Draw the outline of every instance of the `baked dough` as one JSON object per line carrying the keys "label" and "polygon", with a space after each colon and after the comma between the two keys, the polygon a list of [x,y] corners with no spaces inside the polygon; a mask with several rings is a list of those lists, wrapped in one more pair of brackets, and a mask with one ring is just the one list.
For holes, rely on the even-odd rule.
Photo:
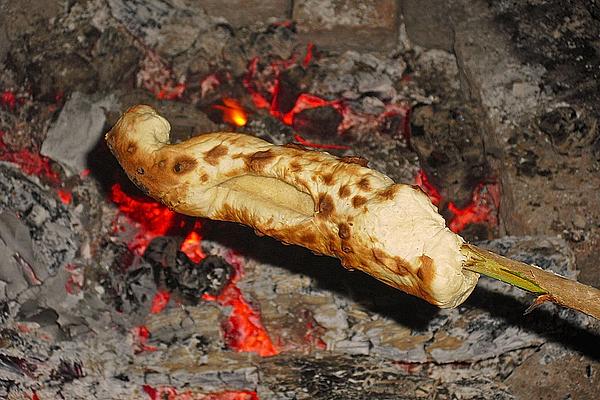
{"label": "baked dough", "polygon": [[464,301],[472,291],[478,279],[478,274],[462,269],[465,258],[461,251],[464,240],[449,230],[428,197],[418,187],[395,183],[388,177],[367,167],[360,157],[339,158],[324,152],[308,150],[297,146],[277,146],[249,135],[222,132],[202,134],[179,144],[169,144],[170,124],[150,106],[138,105],[129,109],[106,135],[108,145],[130,178],[141,190],[178,212],[188,215],[241,223],[252,227],[258,234],[271,236],[283,242],[303,246],[319,254],[338,257],[346,268],[361,270],[392,286],[444,308],[455,307]]}

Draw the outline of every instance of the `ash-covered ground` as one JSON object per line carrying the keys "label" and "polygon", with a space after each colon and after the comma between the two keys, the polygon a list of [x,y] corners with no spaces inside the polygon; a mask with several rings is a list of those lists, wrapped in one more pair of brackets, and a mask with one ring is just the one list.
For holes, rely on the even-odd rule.
{"label": "ash-covered ground", "polygon": [[[294,142],[342,155],[359,155],[398,182],[417,183],[432,197],[453,229],[495,251],[597,285],[598,267],[593,261],[598,235],[598,122],[594,104],[598,62],[594,39],[599,17],[595,6],[573,1],[571,9],[550,1],[523,4],[452,1],[442,8],[432,5],[423,29],[448,35],[452,38],[422,35],[412,1],[404,1],[396,35],[377,51],[362,42],[352,48],[302,39],[308,27],[279,19],[235,25],[191,2],[97,0],[41,3],[33,0],[23,4],[0,3],[0,274],[0,397],[15,399],[350,399],[593,398],[600,390],[599,326],[593,319],[548,305],[522,315],[533,299],[522,292],[484,278],[469,300],[455,310],[441,310],[390,288],[361,273],[345,271],[336,261],[256,236],[248,229],[231,224],[180,217],[145,197],[130,184],[102,142],[103,135],[127,107],[140,103],[152,104],[171,121],[177,141],[201,132],[221,130],[246,132],[279,144]],[[305,13],[316,9],[326,19],[335,8],[308,1],[293,8]],[[363,18],[342,7],[349,21]]]}

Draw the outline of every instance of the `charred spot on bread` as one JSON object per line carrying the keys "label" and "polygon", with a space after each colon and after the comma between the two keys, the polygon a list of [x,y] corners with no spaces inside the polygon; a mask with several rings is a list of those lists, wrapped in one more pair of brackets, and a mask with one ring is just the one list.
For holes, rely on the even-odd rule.
{"label": "charred spot on bread", "polygon": [[362,177],[357,184],[359,188],[363,191],[367,192],[371,190],[371,185],[370,181],[368,177]]}
{"label": "charred spot on bread", "polygon": [[173,172],[177,174],[183,174],[189,172],[195,168],[197,164],[197,161],[192,158],[188,157],[181,157],[174,161],[175,162],[173,166]]}
{"label": "charred spot on bread", "polygon": [[355,164],[359,165],[363,167],[367,167],[368,163],[368,160],[360,156],[354,155],[350,156],[346,156],[339,158],[340,162],[351,164]]}
{"label": "charred spot on bread", "polygon": [[131,155],[135,153],[137,149],[137,146],[135,144],[131,143],[127,146],[126,152]]}
{"label": "charred spot on bread", "polygon": [[346,198],[350,196],[351,192],[351,191],[348,185],[341,185],[338,191],[338,194],[340,198]]}
{"label": "charred spot on bread", "polygon": [[349,239],[351,235],[350,227],[348,224],[344,223],[338,225],[338,234],[341,239]]}
{"label": "charred spot on bread", "polygon": [[246,158],[246,162],[249,167],[252,171],[260,171],[264,170],[269,163],[273,160],[275,156],[271,150],[260,151],[256,152],[250,155]]}
{"label": "charred spot on bread", "polygon": [[332,197],[328,194],[324,193],[319,195],[318,204],[318,215],[324,218],[328,218],[335,210],[335,206]]}
{"label": "charred spot on bread", "polygon": [[213,166],[217,165],[223,157],[227,155],[229,150],[228,147],[223,144],[219,144],[210,150],[206,152],[204,156],[204,160],[209,164]]}
{"label": "charred spot on bread", "polygon": [[396,185],[392,185],[380,191],[377,195],[383,199],[385,200],[389,200],[393,199],[397,192],[400,186]]}
{"label": "charred spot on bread", "polygon": [[352,204],[354,208],[358,208],[365,204],[367,201],[367,199],[363,196],[358,195],[354,196],[352,200]]}

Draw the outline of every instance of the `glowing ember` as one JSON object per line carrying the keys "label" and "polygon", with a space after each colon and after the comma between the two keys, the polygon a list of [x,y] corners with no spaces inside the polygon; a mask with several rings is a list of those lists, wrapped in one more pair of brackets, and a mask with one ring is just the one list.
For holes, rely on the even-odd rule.
{"label": "glowing ember", "polygon": [[194,228],[191,230],[182,243],[179,250],[186,254],[189,259],[195,263],[199,263],[199,262],[206,257],[201,247],[201,242],[202,238],[199,232],[200,228],[200,223],[196,221]]}
{"label": "glowing ember", "polygon": [[[149,198],[136,198],[125,193],[122,189],[120,184],[116,183],[111,187],[110,196],[110,200],[118,206],[120,212],[125,215],[127,219],[137,224],[138,230],[134,238],[129,244],[129,248],[137,255],[142,255],[150,241],[156,237],[166,235],[185,226],[185,221],[183,216],[175,213],[159,203]],[[123,230],[124,228],[115,223],[115,230]]]}
{"label": "glowing ember", "polygon": [[314,44],[310,42],[307,45],[306,53],[302,64],[304,68],[308,67],[308,66],[312,60],[313,56]]}
{"label": "glowing ember", "polygon": [[[335,109],[340,103],[340,101],[328,101],[313,95],[309,94],[301,94],[297,99],[293,108],[289,112],[284,115],[279,115],[279,118],[287,125],[293,125],[294,117],[299,113],[305,110],[320,107],[332,105]],[[276,113],[272,111],[272,115]]]}
{"label": "glowing ember", "polygon": [[159,313],[165,309],[170,299],[170,293],[167,291],[158,291],[153,298],[150,313],[155,314]]}
{"label": "glowing ember", "polygon": [[253,391],[225,391],[209,394],[201,398],[201,400],[259,400],[257,393]]}
{"label": "glowing ember", "polygon": [[165,100],[174,100],[182,97],[186,87],[185,83],[183,78],[178,80],[176,79],[172,70],[167,64],[156,52],[148,50],[145,57],[142,61],[137,76],[137,85],[145,88],[153,93],[158,99]]}
{"label": "glowing ember", "polygon": [[146,326],[142,325],[131,330],[133,336],[134,344],[134,353],[137,354],[146,351],[152,352],[157,350],[157,347],[153,346],[150,346],[146,344],[151,335],[149,331]]}
{"label": "glowing ember", "polygon": [[14,152],[10,151],[3,140],[4,133],[6,132],[0,131],[0,160],[16,164],[20,167],[21,170],[27,174],[46,178],[50,182],[55,184],[60,181],[60,177],[58,173],[52,169],[50,161],[47,157],[42,156],[38,153],[34,153],[24,149]]}
{"label": "glowing ember", "polygon": [[255,391],[227,391],[205,394],[195,394],[189,390],[179,393],[175,388],[167,386],[163,386],[155,388],[149,385],[143,385],[144,392],[149,396],[151,400],[260,400]]}
{"label": "glowing ember", "polygon": [[[295,115],[304,110],[312,108],[330,105],[337,109],[341,105],[341,101],[328,101],[311,94],[302,94],[295,100],[294,105],[290,111],[283,113],[279,107],[280,77],[281,71],[288,69],[296,64],[296,54],[293,54],[289,59],[273,61],[262,73],[267,75],[272,74],[272,80],[267,83],[265,87],[258,87],[258,81],[255,79],[258,74],[259,59],[256,57],[251,60],[248,65],[247,72],[243,79],[243,84],[251,96],[255,106],[260,109],[269,109],[270,114],[284,123],[291,126]],[[314,45],[309,42],[302,66],[306,67],[312,60]],[[269,101],[264,94],[269,94],[271,98]]]}
{"label": "glowing ember", "polygon": [[326,350],[327,346],[325,342],[316,334],[316,328],[315,324],[312,320],[307,322],[306,326],[307,330],[304,336],[305,342],[314,347],[321,350]]}
{"label": "glowing ember", "polygon": [[[453,214],[448,223],[448,227],[455,233],[459,233],[465,229],[468,225],[476,223],[484,223],[492,227],[497,226],[498,222],[497,212],[500,202],[500,188],[499,184],[495,183],[488,184],[480,183],[474,189],[471,196],[471,202],[463,208],[458,208],[453,202],[449,202],[447,207],[449,212]],[[428,195],[434,205],[439,206],[442,202],[442,197],[438,190],[430,183],[427,176],[423,170],[419,170],[415,180],[417,185]]]}
{"label": "glowing ember", "polygon": [[500,201],[500,188],[498,184],[487,184],[479,183],[473,192],[471,202],[465,207],[461,209],[455,206],[453,202],[448,203],[448,210],[454,214],[448,225],[453,232],[461,232],[467,225],[475,223],[485,223],[492,227],[498,225],[497,212]]}
{"label": "glowing ember", "polygon": [[215,90],[220,84],[220,80],[216,74],[211,74],[206,77],[200,82],[201,96],[203,98],[209,93]]}
{"label": "glowing ember", "polygon": [[15,94],[11,91],[4,91],[0,96],[0,104],[4,107],[10,109],[11,111],[15,109],[17,101]]}
{"label": "glowing ember", "polygon": [[[251,307],[236,284],[243,272],[242,262],[232,254],[229,261],[235,267],[235,274],[232,279],[218,296],[203,295],[205,300],[216,301],[223,306],[231,307],[231,312],[227,321],[223,324],[224,334],[229,346],[236,351],[245,352],[254,352],[262,356],[268,356],[279,354],[262,324],[260,318],[260,314]],[[127,217],[129,223],[137,223],[138,231],[133,240],[128,244],[129,248],[137,254],[142,255],[150,241],[157,236],[163,236],[169,233],[185,232],[186,225],[184,217],[169,210],[152,199],[146,198],[135,198],[125,193],[118,182],[111,187],[110,199],[117,205],[121,213]],[[197,263],[205,257],[200,245],[202,239],[199,232],[200,223],[196,221],[185,238],[180,248],[191,260]],[[157,349],[145,344],[149,336],[148,330],[142,326],[134,332],[138,339],[136,344],[139,351],[153,351]],[[165,307],[171,296],[168,292],[158,292],[153,299],[151,313],[158,313]]]}
{"label": "glowing ember", "polygon": [[230,98],[222,98],[223,105],[213,105],[212,108],[220,110],[223,112],[223,121],[239,127],[246,125],[247,121],[247,114],[241,105],[237,100]]}
{"label": "glowing ember", "polygon": [[203,294],[203,299],[209,301],[217,301],[220,305],[231,307],[231,311],[227,321],[223,325],[224,335],[228,345],[231,349],[241,352],[253,352],[263,356],[272,356],[279,353],[262,324],[259,313],[253,309],[245,299],[241,291],[236,284],[241,277],[243,272],[243,267],[241,262],[235,255],[230,255],[228,261],[235,267],[235,273],[231,280],[218,296],[214,296],[207,294]]}
{"label": "glowing ember", "polygon": [[[268,110],[271,115],[289,126],[294,126],[295,117],[303,111],[320,107],[331,107],[340,114],[342,120],[337,127],[337,133],[342,134],[355,127],[359,127],[362,131],[379,130],[385,131],[387,126],[396,127],[396,123],[389,123],[397,117],[401,118],[401,135],[408,141],[410,137],[410,106],[408,102],[401,102],[393,104],[387,104],[383,112],[377,115],[358,113],[353,110],[342,100],[328,100],[310,93],[300,93],[295,99],[291,99],[292,103],[290,108],[287,100],[283,110],[280,97],[282,88],[281,72],[297,64],[295,53],[290,59],[273,61],[259,69],[259,59],[256,57],[249,61],[246,74],[243,78],[243,84],[249,94],[256,108]],[[302,65],[305,69],[312,60],[314,47],[309,42]],[[335,147],[323,147],[327,148],[337,148]]]}
{"label": "glowing ember", "polygon": [[156,94],[155,92],[157,98],[161,100],[173,100],[181,98],[187,86],[183,83],[179,83],[173,86],[171,85],[163,86]]}
{"label": "glowing ember", "polygon": [[438,190],[430,183],[427,176],[423,170],[419,170],[415,179],[416,185],[420,187],[429,197],[431,201],[435,206],[439,206],[441,202],[442,197]]}
{"label": "glowing ember", "polygon": [[71,203],[72,201],[72,193],[68,191],[61,189],[60,188],[57,192],[59,198],[63,204],[67,205]]}

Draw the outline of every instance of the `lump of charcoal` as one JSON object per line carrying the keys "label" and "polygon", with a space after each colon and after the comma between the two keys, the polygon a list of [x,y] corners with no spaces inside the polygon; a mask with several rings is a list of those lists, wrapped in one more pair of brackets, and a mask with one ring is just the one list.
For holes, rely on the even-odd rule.
{"label": "lump of charcoal", "polygon": [[210,255],[197,264],[193,263],[183,252],[178,252],[175,270],[177,274],[177,289],[184,298],[195,301],[203,294],[218,295],[231,278],[233,271],[233,267],[222,258],[214,255]]}
{"label": "lump of charcoal", "polygon": [[144,253],[144,260],[152,266],[153,277],[157,287],[165,287],[193,304],[204,294],[217,295],[230,280],[233,272],[233,267],[222,258],[217,256],[211,255],[203,259],[200,263],[196,263],[189,259],[185,253],[178,251],[178,240],[172,237],[161,237],[153,240]]}

